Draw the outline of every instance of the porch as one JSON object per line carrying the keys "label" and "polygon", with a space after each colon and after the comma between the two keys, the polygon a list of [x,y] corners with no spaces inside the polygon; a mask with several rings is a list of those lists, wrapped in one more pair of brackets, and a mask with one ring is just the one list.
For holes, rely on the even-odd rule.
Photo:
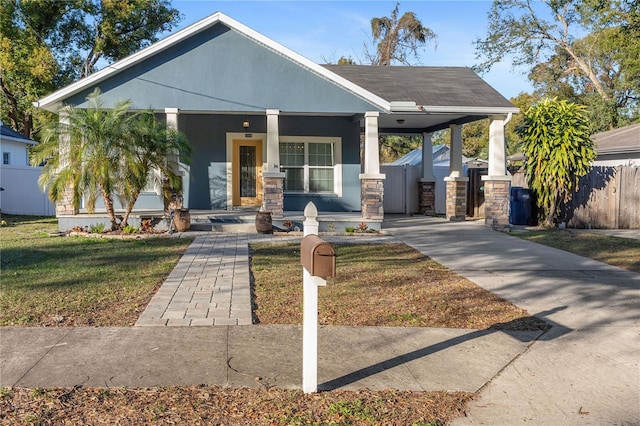
{"label": "porch", "polygon": [[[255,223],[257,209],[227,210],[196,210],[190,210],[191,231],[257,233]],[[357,228],[364,222],[369,229],[378,231],[382,229],[382,220],[372,219],[364,220],[360,212],[318,212],[319,232],[344,233],[348,227]],[[77,227],[88,231],[93,225],[104,224],[107,230],[110,226],[110,220],[105,211],[92,214],[82,213],[71,215],[64,215],[58,216],[59,230],[64,231],[69,231]],[[128,219],[128,224],[135,228],[140,228],[142,221],[151,220],[154,230],[161,231],[169,231],[171,218],[159,210],[133,211]],[[275,231],[280,229],[286,232],[284,222],[291,221],[293,231],[303,228],[304,215],[302,211],[285,211],[282,218],[271,218]],[[121,217],[123,212],[117,211],[117,216]]]}

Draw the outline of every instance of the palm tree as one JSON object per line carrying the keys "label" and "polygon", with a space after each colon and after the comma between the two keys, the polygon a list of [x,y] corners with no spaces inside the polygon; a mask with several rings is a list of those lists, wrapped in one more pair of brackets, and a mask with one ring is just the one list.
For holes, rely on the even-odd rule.
{"label": "palm tree", "polygon": [[[177,156],[186,155],[189,151],[185,136],[157,122],[151,112],[132,112],[130,101],[120,101],[111,109],[105,108],[100,98],[100,90],[96,90],[87,96],[88,108],[65,107],[60,111],[67,119],[46,123],[42,130],[42,142],[34,150],[31,159],[32,164],[46,163],[38,183],[44,188],[48,188],[49,198],[54,202],[62,200],[70,190],[72,204],[77,208],[84,197],[87,212],[94,213],[97,199],[102,196],[113,231],[127,226],[127,220],[140,193],[146,185],[148,177],[154,169],[160,172],[166,187],[176,190],[180,189],[180,179],[174,171],[177,170]],[[114,197],[117,197],[126,210],[122,221],[118,222],[114,207]]]}
{"label": "palm tree", "polygon": [[130,113],[131,101],[120,101],[111,109],[104,108],[100,96],[100,91],[97,89],[87,96],[88,105],[86,109],[69,106],[63,107],[60,112],[67,120],[47,122],[42,128],[42,142],[34,149],[31,159],[32,164],[46,163],[38,182],[43,189],[48,188],[49,199],[54,202],[62,200],[70,187],[72,192],[72,202],[75,208],[79,208],[82,199],[85,198],[85,207],[89,213],[94,213],[96,200],[102,196],[113,230],[118,229],[118,223],[114,208],[114,190],[122,178],[122,153],[129,149],[131,143],[130,122],[136,116]]}
{"label": "palm tree", "polygon": [[163,198],[167,201],[171,192],[182,191],[182,179],[176,172],[179,168],[179,161],[188,164],[188,157],[190,149],[185,136],[181,133],[156,120],[152,112],[145,112],[140,114],[135,121],[132,130],[135,149],[129,151],[130,158],[123,162],[129,166],[125,169],[125,175],[118,189],[118,197],[125,210],[121,225],[125,227],[130,214],[138,197],[149,181],[150,176],[154,177],[154,183],[161,187]]}
{"label": "palm tree", "polygon": [[373,65],[386,66],[390,65],[393,60],[408,65],[408,58],[411,54],[418,59],[418,48],[426,43],[430,40],[436,39],[436,35],[432,30],[427,27],[423,26],[421,22],[413,12],[407,12],[398,18],[399,10],[399,4],[397,1],[390,17],[373,18],[371,21],[372,34],[374,43],[377,43],[375,55],[367,54]]}

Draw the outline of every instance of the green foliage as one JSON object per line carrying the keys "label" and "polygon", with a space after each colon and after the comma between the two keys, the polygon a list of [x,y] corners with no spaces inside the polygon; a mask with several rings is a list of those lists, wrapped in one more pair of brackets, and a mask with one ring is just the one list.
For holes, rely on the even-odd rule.
{"label": "green foliage", "polygon": [[105,224],[103,223],[96,223],[98,224],[94,224],[90,225],[89,229],[91,233],[95,233],[100,234],[104,232],[105,230]]}
{"label": "green foliage", "polygon": [[330,404],[329,410],[331,414],[338,414],[347,420],[353,420],[373,422],[375,421],[373,414],[373,410],[365,405],[364,401],[361,399],[356,399],[352,401],[340,401]]}
{"label": "green foliage", "polygon": [[131,225],[127,225],[123,227],[122,230],[124,234],[134,234],[139,232],[139,230],[138,228]]}
{"label": "green foliage", "polygon": [[15,130],[32,137],[42,113],[35,110],[32,103],[52,91],[95,71],[99,60],[110,62],[123,58],[157,40],[157,35],[175,27],[181,18],[178,11],[170,6],[169,0],[85,0],[63,1],[39,0],[2,0],[0,4],[0,67],[2,74],[0,81],[0,102],[3,106],[0,113],[0,119]]}
{"label": "green foliage", "polygon": [[624,0],[570,0],[564,1],[544,0],[536,3],[526,0],[495,0],[489,15],[489,26],[486,38],[475,41],[477,56],[482,62],[475,69],[482,71],[507,58],[517,67],[523,66],[530,69],[529,77],[539,94],[548,97],[556,97],[585,105],[589,108],[591,120],[591,133],[623,125],[638,118],[640,114],[638,103],[640,96],[640,34],[635,24],[638,14],[636,1]]}
{"label": "green foliage", "polygon": [[564,100],[545,99],[532,107],[525,113],[523,124],[518,131],[523,140],[523,152],[528,157],[525,165],[530,187],[535,193],[538,205],[545,218],[546,225],[550,227],[554,224],[560,203],[569,201],[580,177],[588,173],[596,155],[588,130],[588,122],[584,107]]}
{"label": "green foliage", "polygon": [[401,16],[399,16],[399,2],[396,3],[390,17],[372,18],[371,23],[372,36],[376,49],[374,54],[367,52],[366,55],[373,65],[387,66],[395,62],[408,65],[410,56],[419,58],[418,49],[429,41],[437,38],[436,34],[422,23],[413,12],[406,12]]}
{"label": "green foliage", "polygon": [[[130,101],[120,101],[111,108],[106,108],[100,97],[98,88],[87,97],[88,104],[87,108],[64,107],[61,111],[63,119],[50,121],[42,128],[42,142],[33,149],[30,161],[34,164],[45,163],[39,182],[43,188],[47,188],[49,197],[54,202],[68,198],[77,208],[84,197],[87,211],[93,213],[98,198],[102,197],[113,230],[126,226],[129,215],[152,169],[157,169],[166,189],[180,191],[181,182],[176,172],[178,159],[170,154],[176,153],[183,156],[183,162],[187,162],[189,148],[184,135],[158,123],[151,112],[132,112]],[[118,197],[127,210],[119,224],[114,209],[114,197]]]}
{"label": "green foliage", "polygon": [[398,159],[409,152],[422,146],[422,140],[420,136],[409,136],[388,135],[380,137],[380,159],[381,163],[390,163]]}

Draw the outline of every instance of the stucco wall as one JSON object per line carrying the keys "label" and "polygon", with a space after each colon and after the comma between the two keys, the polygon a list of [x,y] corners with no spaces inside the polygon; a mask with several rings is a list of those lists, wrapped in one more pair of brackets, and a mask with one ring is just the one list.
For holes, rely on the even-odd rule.
{"label": "stucco wall", "polygon": [[[242,120],[249,119],[251,133],[266,133],[266,116],[184,114],[179,116],[179,128],[186,135],[193,150],[188,204],[190,209],[227,209],[227,175],[226,136],[227,132],[242,132]],[[354,123],[351,117],[314,117],[280,116],[279,121],[280,136],[319,136],[342,137],[342,197],[328,194],[317,195],[305,194],[285,194],[284,207],[286,211],[302,211],[309,201],[313,201],[320,211],[360,211],[360,183],[358,177],[360,172],[359,149],[359,123]]]}
{"label": "stucco wall", "polygon": [[[269,108],[295,112],[342,112],[353,113],[377,109],[359,97],[264,46],[222,25],[218,24],[151,57],[97,84],[101,88],[106,106],[123,99],[132,99],[136,107],[160,110],[170,107],[193,111],[262,112]],[[92,87],[69,98],[66,103],[84,106],[86,95],[93,91]]]}

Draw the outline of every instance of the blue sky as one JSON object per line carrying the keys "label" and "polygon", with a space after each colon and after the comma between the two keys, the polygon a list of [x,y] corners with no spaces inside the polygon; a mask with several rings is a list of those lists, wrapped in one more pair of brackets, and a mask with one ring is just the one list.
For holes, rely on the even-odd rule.
{"label": "blue sky", "polygon": [[[395,4],[393,0],[343,1],[259,1],[237,0],[218,1],[206,0],[172,0],[172,5],[185,16],[179,28],[187,26],[215,12],[219,11],[317,63],[335,62],[343,55],[365,62],[364,49],[365,42],[371,48],[370,21],[372,17],[389,16]],[[417,0],[405,0],[400,3],[400,12],[413,11],[424,25],[432,29],[438,35],[437,46],[432,42],[420,51],[420,61],[413,65],[441,66],[471,66],[477,63],[473,41],[486,35],[487,14],[493,2],[484,0],[467,1]],[[508,61],[496,65],[482,77],[505,97],[510,98],[532,90],[523,70],[514,70]]]}

